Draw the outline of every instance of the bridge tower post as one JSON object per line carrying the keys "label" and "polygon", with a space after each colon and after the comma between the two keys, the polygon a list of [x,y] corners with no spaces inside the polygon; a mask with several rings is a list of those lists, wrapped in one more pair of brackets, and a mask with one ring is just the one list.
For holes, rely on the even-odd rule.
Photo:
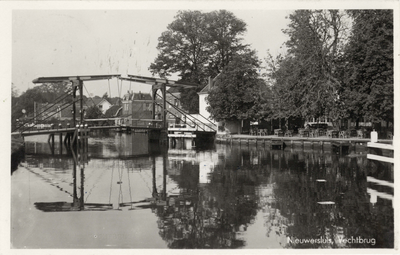
{"label": "bridge tower post", "polygon": [[72,107],[73,107],[72,111],[73,115],[73,127],[76,127],[76,106],[75,101],[76,103],[76,97],[77,83],[78,82],[74,81],[72,83],[72,88],[73,92],[72,90],[73,102]]}
{"label": "bridge tower post", "polygon": [[166,99],[166,84],[163,83],[161,88],[163,97],[163,129],[166,130],[168,126],[167,123],[167,116]]}
{"label": "bridge tower post", "polygon": [[79,98],[80,104],[80,124],[83,125],[84,125],[84,118],[83,101],[83,82],[82,80],[78,80],[79,82],[78,84],[79,88],[80,100]]}
{"label": "bridge tower post", "polygon": [[162,83],[156,83],[156,84],[152,86],[153,105],[153,119],[155,119],[155,108],[157,95],[157,91],[160,90],[162,94],[163,99],[162,106],[163,107],[162,112],[163,110],[162,117],[162,123],[163,121],[162,127],[163,129],[167,129],[168,125],[167,124],[167,118],[166,99],[166,84]]}
{"label": "bridge tower post", "polygon": [[157,130],[157,134],[159,142],[166,143],[168,142],[167,130],[168,126],[167,121],[166,97],[166,84],[164,83],[156,83],[152,86],[153,106],[153,119],[155,119],[155,108],[157,96],[157,91],[160,90],[162,94],[163,99],[162,106],[162,115],[161,120],[162,118],[162,123],[161,130]]}

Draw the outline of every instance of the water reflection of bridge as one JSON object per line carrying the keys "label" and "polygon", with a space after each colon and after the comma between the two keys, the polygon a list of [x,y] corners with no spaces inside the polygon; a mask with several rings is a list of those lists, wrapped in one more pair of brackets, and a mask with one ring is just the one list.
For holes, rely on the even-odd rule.
{"label": "water reflection of bridge", "polygon": [[[365,168],[368,161],[363,155],[357,157],[328,154],[321,151],[285,151],[261,150],[257,148],[245,149],[233,146],[223,146],[207,151],[199,151],[176,148],[164,153],[131,159],[127,158],[111,160],[95,159],[85,166],[84,185],[84,199],[79,201],[81,193],[79,167],[77,177],[77,198],[71,202],[38,203],[37,208],[50,211],[80,210],[81,212],[97,210],[127,211],[148,209],[157,215],[159,234],[172,248],[230,248],[241,247],[246,244],[242,237],[256,233],[264,243],[273,239],[279,240],[284,247],[288,236],[299,239],[309,233],[304,230],[314,231],[320,237],[335,238],[361,234],[371,238],[374,234],[367,227],[358,222],[376,222],[376,217],[390,218],[390,212],[381,208],[385,201],[379,200],[373,207],[369,201]],[[51,183],[51,172],[44,169],[41,174],[46,175]],[[309,247],[337,247],[337,243],[333,245],[314,245]],[[209,167],[203,180],[201,167]],[[141,193],[138,199],[131,199],[130,194]],[[102,185],[107,189],[101,190],[95,188]],[[58,180],[58,186],[67,185]],[[60,176],[72,175],[70,171]],[[356,232],[354,226],[361,227]],[[97,171],[102,167],[108,170]],[[140,180],[133,185],[134,179]],[[390,226],[382,227],[390,230]]]}

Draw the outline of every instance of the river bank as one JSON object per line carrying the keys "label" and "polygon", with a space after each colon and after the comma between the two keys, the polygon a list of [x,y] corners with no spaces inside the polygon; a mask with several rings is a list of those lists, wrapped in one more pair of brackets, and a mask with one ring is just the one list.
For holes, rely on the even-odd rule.
{"label": "river bank", "polygon": [[11,173],[13,173],[17,168],[19,164],[22,160],[24,157],[25,148],[24,145],[24,140],[22,136],[16,135],[12,135],[11,138]]}
{"label": "river bank", "polygon": [[[327,136],[311,137],[302,137],[298,136],[284,137],[279,137],[275,135],[258,136],[250,135],[237,134],[231,135],[221,135],[216,135],[216,141],[220,143],[230,143],[234,142],[245,143],[261,143],[273,141],[282,141],[288,143],[305,143],[303,142],[314,143],[337,142],[359,144],[366,144],[372,140],[368,138],[359,138],[355,137],[345,138],[331,138]],[[378,139],[378,143],[392,144],[394,140],[386,139]]]}

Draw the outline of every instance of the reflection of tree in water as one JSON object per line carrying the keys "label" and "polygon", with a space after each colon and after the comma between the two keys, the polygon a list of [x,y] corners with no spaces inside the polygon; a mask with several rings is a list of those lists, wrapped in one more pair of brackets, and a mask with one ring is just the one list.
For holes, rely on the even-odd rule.
{"label": "reflection of tree in water", "polygon": [[[365,165],[360,158],[341,157],[333,155],[331,161],[322,160],[325,155],[307,154],[304,157],[304,164],[297,164],[295,160],[282,160],[280,171],[276,172],[274,180],[277,184],[274,189],[276,200],[276,205],[281,211],[282,215],[288,218],[290,223],[286,231],[291,240],[302,239],[319,239],[326,240],[331,239],[332,243],[297,244],[292,242],[287,242],[287,247],[299,248],[336,247],[358,248],[393,247],[393,210],[391,206],[374,206],[370,204],[367,188]],[[365,243],[344,243],[339,241],[340,238],[352,238],[375,239],[376,245]],[[317,202],[334,202],[334,204],[321,204]]]}
{"label": "reflection of tree in water", "polygon": [[167,243],[170,248],[239,248],[245,245],[244,241],[237,238],[236,232],[242,229],[246,229],[249,224],[254,218],[257,212],[257,204],[254,191],[256,176],[252,175],[251,171],[243,169],[239,170],[231,170],[231,168],[224,166],[216,166],[211,176],[210,184],[199,184],[199,166],[187,162],[183,162],[181,168],[180,174],[169,177],[177,182],[180,188],[180,194],[176,196],[169,196],[165,203],[155,201],[156,207],[154,210],[159,218],[158,222],[160,230],[160,234]]}

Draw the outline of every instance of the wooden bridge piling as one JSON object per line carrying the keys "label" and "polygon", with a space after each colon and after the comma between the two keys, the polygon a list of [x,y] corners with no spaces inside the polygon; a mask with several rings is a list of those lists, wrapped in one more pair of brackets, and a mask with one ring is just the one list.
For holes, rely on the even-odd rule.
{"label": "wooden bridge piling", "polygon": [[60,154],[62,154],[63,150],[63,144],[62,133],[59,134],[59,140],[60,148],[59,151],[60,149]]}

